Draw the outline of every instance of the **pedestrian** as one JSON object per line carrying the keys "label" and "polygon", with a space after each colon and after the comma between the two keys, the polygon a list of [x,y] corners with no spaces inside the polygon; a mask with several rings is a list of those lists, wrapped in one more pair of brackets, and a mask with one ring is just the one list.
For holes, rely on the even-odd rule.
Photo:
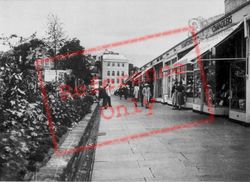
{"label": "pedestrian", "polygon": [[123,89],[124,97],[126,101],[128,97],[128,87],[125,85]]}
{"label": "pedestrian", "polygon": [[136,83],[135,87],[134,85],[133,94],[135,107],[137,107],[138,97],[139,99],[139,87]]}
{"label": "pedestrian", "polygon": [[106,107],[105,105],[106,109],[108,107],[112,107],[111,102],[111,88],[110,84],[107,84],[105,88],[106,94]]}
{"label": "pedestrian", "polygon": [[144,84],[142,83],[139,88],[139,94],[141,105],[142,108],[144,106],[143,101],[143,96],[144,98],[142,91],[144,87]]}
{"label": "pedestrian", "polygon": [[185,89],[183,85],[182,86],[182,81],[180,81],[177,86],[176,91],[177,89],[177,100],[176,98],[177,102],[177,106],[180,111],[181,108],[183,104],[184,106],[185,101],[184,103],[184,93]]}
{"label": "pedestrian", "polygon": [[149,103],[151,95],[151,93],[150,89],[149,84],[146,83],[145,86],[142,91],[144,97],[144,101],[143,101],[145,105],[146,108],[149,108]]}
{"label": "pedestrian", "polygon": [[172,108],[173,110],[177,108],[177,85],[178,83],[179,82],[175,81],[174,85],[173,85],[171,93],[172,101]]}
{"label": "pedestrian", "polygon": [[99,91],[99,100],[103,99],[102,100],[102,107],[106,109],[107,102],[107,98],[108,96],[106,91],[104,87],[103,89],[103,86],[100,86]]}
{"label": "pedestrian", "polygon": [[120,101],[122,99],[123,91],[123,87],[124,86],[120,85],[119,92]]}

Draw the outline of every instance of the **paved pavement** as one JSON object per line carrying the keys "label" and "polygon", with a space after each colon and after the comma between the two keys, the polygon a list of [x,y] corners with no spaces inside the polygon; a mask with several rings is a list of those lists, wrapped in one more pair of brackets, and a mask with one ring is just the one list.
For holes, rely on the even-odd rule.
{"label": "paved pavement", "polygon": [[[127,141],[117,144],[113,144],[97,148],[92,181],[250,181],[250,129],[223,118],[216,118],[215,122],[169,132],[136,139]],[[209,117],[206,115],[198,114],[189,110],[181,111],[172,110],[169,106],[155,103],[152,116],[147,115],[149,111],[141,107],[138,108],[144,110],[140,113],[133,113],[134,108],[132,103],[124,100],[119,101],[118,97],[113,97],[114,116],[110,119],[101,118],[100,128],[98,142],[101,142],[126,136],[173,126]],[[116,107],[120,105],[127,106],[129,115],[117,117]],[[111,116],[111,110],[105,110],[103,117]]]}

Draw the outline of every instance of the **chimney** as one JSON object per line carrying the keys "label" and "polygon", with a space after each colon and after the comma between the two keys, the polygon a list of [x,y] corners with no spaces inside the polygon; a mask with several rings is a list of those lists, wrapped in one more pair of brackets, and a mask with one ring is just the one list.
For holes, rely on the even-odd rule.
{"label": "chimney", "polygon": [[235,9],[248,1],[250,0],[224,0],[225,8],[225,13],[227,13]]}

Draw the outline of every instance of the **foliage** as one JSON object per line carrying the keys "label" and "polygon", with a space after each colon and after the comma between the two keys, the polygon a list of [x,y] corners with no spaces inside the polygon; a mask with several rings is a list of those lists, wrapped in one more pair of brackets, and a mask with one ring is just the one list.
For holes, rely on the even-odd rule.
{"label": "foliage", "polygon": [[[77,55],[65,57],[67,58],[58,62],[58,63],[62,69],[72,69],[72,73],[76,76],[74,77],[78,78],[85,81],[84,82],[88,84],[91,79],[90,70],[90,63],[87,56],[82,54],[79,54]],[[84,49],[85,48],[80,45],[80,40],[73,38],[73,39],[66,41],[64,45],[59,51],[62,54],[71,55],[69,54],[75,52],[79,51],[83,51]]]}
{"label": "foliage", "polygon": [[[43,41],[36,39],[13,48],[13,50],[8,52],[0,57],[0,136],[0,180],[22,180],[25,174],[29,172],[36,171],[42,164],[48,154],[48,151],[53,148],[51,137],[48,126],[46,113],[44,108],[36,74],[33,64],[38,50],[44,50],[43,45],[44,47]],[[47,92],[48,98],[57,138],[58,139],[78,122],[86,113],[90,111],[90,107],[93,102],[89,96],[83,97],[75,97],[73,99],[62,102],[57,93],[58,84],[53,84],[47,86],[51,88]],[[22,62],[19,61],[19,56],[22,56]]]}

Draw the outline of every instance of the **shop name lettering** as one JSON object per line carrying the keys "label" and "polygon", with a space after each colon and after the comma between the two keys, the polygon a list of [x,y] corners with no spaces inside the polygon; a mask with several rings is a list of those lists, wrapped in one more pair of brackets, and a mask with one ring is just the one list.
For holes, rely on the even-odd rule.
{"label": "shop name lettering", "polygon": [[[229,16],[227,17],[214,25],[213,25],[211,29],[212,29],[212,32],[215,32],[226,27],[231,24],[232,24],[232,16]],[[189,39],[183,43],[181,45],[182,48],[186,47],[194,43],[193,42],[192,38],[191,37],[190,39]],[[198,42],[202,36],[205,36],[201,34],[200,34],[198,35],[197,36]]]}
{"label": "shop name lettering", "polygon": [[212,27],[212,31],[215,32],[221,29],[226,27],[231,24],[232,24],[232,16],[228,16],[230,17],[227,17],[221,21],[217,23],[213,26]]}

